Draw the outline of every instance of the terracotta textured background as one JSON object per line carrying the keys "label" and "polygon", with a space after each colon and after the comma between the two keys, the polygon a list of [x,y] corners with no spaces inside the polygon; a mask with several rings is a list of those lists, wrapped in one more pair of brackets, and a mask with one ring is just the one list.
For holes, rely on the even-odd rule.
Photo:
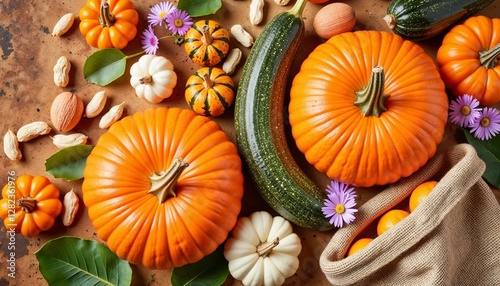
{"label": "terracotta textured background", "polygon": [[[106,109],[125,100],[126,104],[124,117],[154,105],[136,97],[130,84],[128,70],[137,58],[128,61],[126,74],[108,86],[102,87],[86,82],[82,73],[84,61],[95,49],[89,47],[78,29],[78,19],[67,34],[62,37],[51,37],[52,27],[62,15],[70,12],[77,14],[86,1],[22,0],[3,0],[0,4],[0,103],[1,119],[0,134],[4,135],[9,128],[15,131],[21,126],[36,120],[50,122],[49,111],[53,98],[62,91],[75,91],[86,104],[97,91],[105,90],[109,98]],[[64,227],[59,219],[52,229],[33,238],[16,237],[16,280],[7,277],[6,260],[8,256],[5,227],[0,227],[0,285],[47,285],[38,270],[37,261],[33,253],[49,239],[67,235],[100,241],[95,232],[81,203],[81,208],[73,226]],[[302,239],[303,249],[299,257],[301,262],[297,273],[286,281],[285,285],[328,285],[318,264],[319,257],[334,231],[322,233],[293,227]],[[49,136],[43,136],[22,145],[23,160],[16,164],[0,154],[0,182],[2,186],[7,182],[8,172],[13,171],[18,176],[25,174],[45,174],[44,161],[57,150]],[[240,24],[256,37],[266,23],[277,13],[289,9],[295,1],[284,7],[280,7],[273,0],[266,0],[263,23],[257,26],[251,26],[248,16],[250,1],[223,0],[223,7],[214,15],[207,17],[217,20],[228,29],[235,24]],[[184,81],[198,68],[186,55],[182,47],[177,46],[168,40],[162,40],[158,54],[169,58],[174,64],[179,80],[173,96],[157,105],[161,106],[189,108],[184,99]],[[389,1],[385,0],[346,0],[356,11],[357,18],[356,29],[388,30],[382,19]],[[313,16],[323,5],[308,3],[304,15],[307,33],[293,66],[291,77],[296,73],[301,63],[314,47],[322,42],[314,33],[312,27]],[[151,271],[139,266],[134,266],[133,285],[145,285],[154,273],[154,279],[150,285],[169,285],[170,271]],[[256,210],[270,210],[257,193],[254,185],[247,175],[242,215],[247,215]],[[58,58],[64,54],[72,63],[70,84],[63,89],[54,85],[52,69]],[[74,131],[89,135],[89,144],[94,144],[104,131],[98,128],[98,118],[91,119],[83,118]],[[326,185],[330,180],[310,167],[290,140],[292,149],[302,167],[319,185]],[[160,1],[134,1],[140,16],[139,33],[147,26],[146,19],[150,7]],[[73,188],[81,196],[81,180],[69,182],[46,175],[51,181],[58,186],[63,194]],[[233,112],[232,108],[216,120],[234,141]],[[463,140],[455,128],[449,124],[440,149]],[[418,43],[434,58],[442,36]],[[359,204],[363,203],[384,187],[358,189]],[[482,13],[491,17],[500,17],[500,0],[496,0]],[[140,35],[123,50],[127,55],[140,51]],[[233,39],[230,47],[239,47],[246,57],[249,49],[243,47]],[[237,84],[241,71],[241,65],[232,76]],[[229,278],[226,285],[242,285],[237,281]],[[492,188],[496,195],[500,200],[500,189]]]}

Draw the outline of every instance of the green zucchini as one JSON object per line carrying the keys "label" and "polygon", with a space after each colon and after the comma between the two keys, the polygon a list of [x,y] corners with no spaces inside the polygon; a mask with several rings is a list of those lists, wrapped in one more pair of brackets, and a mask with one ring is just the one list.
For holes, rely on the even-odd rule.
{"label": "green zucchini", "polygon": [[260,194],[273,209],[286,219],[302,227],[318,230],[327,230],[333,228],[321,211],[326,195],[324,189],[320,189],[299,167],[293,158],[286,139],[284,126],[285,118],[284,113],[286,84],[292,62],[304,35],[304,23],[301,16],[307,0],[298,0],[290,10],[276,15],[263,29],[253,45],[245,62],[238,86],[235,104],[235,126],[237,146],[252,178],[256,184]]}
{"label": "green zucchini", "polygon": [[493,2],[495,0],[398,0],[392,0],[387,8],[387,14],[384,19],[389,27],[397,34],[405,38],[416,41],[420,40],[424,40],[438,35],[454,25],[477,13]]}

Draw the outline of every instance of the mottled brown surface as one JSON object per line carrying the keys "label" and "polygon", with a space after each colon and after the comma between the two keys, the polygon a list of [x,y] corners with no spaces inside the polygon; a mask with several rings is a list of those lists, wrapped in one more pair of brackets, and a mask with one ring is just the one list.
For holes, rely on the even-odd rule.
{"label": "mottled brown surface", "polygon": [[[82,75],[84,61],[95,49],[89,47],[78,30],[78,19],[67,34],[62,37],[52,37],[50,33],[54,25],[61,16],[69,12],[77,14],[86,1],[20,0],[5,0],[0,3],[0,108],[2,117],[1,136],[10,128],[16,131],[22,125],[39,119],[50,123],[49,110],[53,98],[62,91],[72,91],[81,96],[86,104],[97,91],[105,90],[109,97],[105,110],[122,101],[126,102],[124,117],[154,105],[137,98],[129,82],[128,68],[138,58],[129,60],[126,73],[122,78],[104,88],[87,82]],[[82,206],[72,227],[64,227],[59,219],[52,229],[33,238],[16,237],[16,280],[7,277],[6,261],[8,253],[6,235],[0,235],[0,285],[47,285],[38,270],[37,261],[34,254],[47,240],[65,235],[100,241],[88,218],[86,211]],[[301,263],[297,273],[286,281],[286,285],[327,285],[326,279],[319,268],[318,258],[334,231],[322,233],[294,227],[302,239],[303,248],[300,258]],[[14,171],[18,177],[23,174],[45,174],[44,160],[57,150],[47,135],[21,145],[21,149],[24,156],[21,162],[12,162],[2,154],[0,158],[1,171],[0,182],[2,186],[7,182],[8,171]],[[252,28],[248,18],[249,1],[223,0],[223,8],[212,17],[229,29],[233,24],[242,24],[255,38],[265,23],[277,13],[291,7],[294,1],[285,7],[280,7],[271,0],[266,0],[263,24]],[[179,80],[173,96],[157,105],[162,106],[188,108],[183,95],[185,79],[199,67],[190,61],[183,49],[164,39],[160,44],[159,54],[169,58],[174,64]],[[344,2],[353,6],[357,16],[356,30],[364,29],[387,30],[382,19],[389,0],[349,0]],[[296,73],[303,59],[321,41],[312,31],[313,14],[322,6],[308,3],[304,15],[307,34],[291,73]],[[170,271],[152,271],[134,265],[134,285],[144,285],[154,273],[154,281],[149,285],[169,285]],[[52,69],[58,58],[63,55],[67,56],[72,64],[70,84],[64,88],[55,87]],[[257,193],[253,184],[247,176],[242,215],[247,215],[256,210],[270,210]],[[89,134],[89,144],[94,144],[104,131],[98,128],[98,119],[82,119],[74,131]],[[323,185],[328,182],[327,178],[307,165],[302,155],[292,147],[300,164],[314,180]],[[232,108],[221,117],[215,119],[234,141],[233,112]],[[69,182],[47,175],[64,193],[74,188],[81,198],[81,180]],[[135,1],[140,17],[139,32],[146,26],[145,21],[150,6],[160,1]],[[440,149],[462,140],[452,127],[448,126]],[[420,43],[433,58],[442,36]],[[481,13],[493,17],[500,17],[500,0],[497,0]],[[357,189],[361,204],[374,195],[381,187],[368,189]],[[132,54],[140,50],[139,36],[123,51],[127,54]],[[246,56],[249,50],[232,40],[231,47],[240,47]],[[233,77],[237,84],[241,69],[241,64]],[[228,280],[227,285],[241,285],[236,281]],[[496,195],[500,199],[500,190],[493,188]],[[5,233],[5,229],[2,225],[0,232]]]}

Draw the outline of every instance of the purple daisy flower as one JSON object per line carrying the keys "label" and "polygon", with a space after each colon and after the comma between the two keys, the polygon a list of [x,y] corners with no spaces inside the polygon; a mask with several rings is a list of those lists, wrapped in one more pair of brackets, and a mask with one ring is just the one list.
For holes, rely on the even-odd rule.
{"label": "purple daisy flower", "polygon": [[487,107],[485,107],[480,114],[479,118],[472,124],[472,128],[470,132],[474,134],[474,137],[478,138],[482,140],[487,140],[493,137],[500,132],[500,112],[498,109]]}
{"label": "purple daisy flower", "polygon": [[143,32],[141,39],[142,48],[145,50],[146,54],[151,54],[155,55],[159,47],[159,40],[155,34],[154,35],[153,27],[149,26],[147,30],[146,28]]}
{"label": "purple daisy flower", "polygon": [[355,216],[354,215],[358,210],[354,208],[356,205],[356,200],[355,202],[356,195],[353,188],[348,188],[348,186],[342,183],[336,181],[332,181],[332,185],[328,186],[328,191],[327,198],[324,203],[324,208],[323,206],[322,211],[326,218],[330,218],[329,222],[335,226],[341,228],[344,224],[348,224],[355,220]]}
{"label": "purple daisy flower", "polygon": [[449,116],[452,122],[460,127],[470,127],[480,116],[481,108],[478,108],[480,102],[472,96],[468,94],[465,94],[458,97],[450,103],[450,112]]}
{"label": "purple daisy flower", "polygon": [[171,13],[167,15],[166,19],[165,19],[168,27],[172,32],[172,33],[177,35],[184,36],[192,25],[193,23],[192,19],[188,13],[186,11],[175,9]]}
{"label": "purple daisy flower", "polygon": [[161,26],[163,21],[164,21],[169,13],[170,13],[177,8],[170,2],[160,2],[152,7],[150,11],[152,12],[147,16],[149,24],[153,26],[159,25]]}

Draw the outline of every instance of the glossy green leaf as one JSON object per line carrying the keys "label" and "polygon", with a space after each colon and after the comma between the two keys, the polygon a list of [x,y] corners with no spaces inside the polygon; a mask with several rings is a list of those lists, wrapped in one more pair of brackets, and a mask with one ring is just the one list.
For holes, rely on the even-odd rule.
{"label": "glossy green leaf", "polygon": [[486,166],[486,170],[483,176],[484,179],[496,187],[500,188],[500,134],[488,140],[481,140],[474,137],[468,130],[464,129],[464,132],[467,139],[468,143],[474,147],[479,157],[485,162]]}
{"label": "glossy green leaf", "polygon": [[177,4],[177,8],[185,11],[192,17],[197,17],[204,16],[216,13],[222,6],[222,0],[179,0]]}
{"label": "glossy green leaf", "polygon": [[61,237],[46,242],[35,254],[39,264],[39,268],[42,275],[50,286],[69,285],[130,285],[132,277],[132,270],[128,262],[120,259],[106,247],[95,241],[91,240],[86,240],[74,237]]}
{"label": "glossy green leaf", "polygon": [[206,256],[198,262],[173,269],[171,276],[171,282],[172,286],[205,286],[203,285],[217,286],[223,284],[229,274],[228,263],[223,254],[223,246],[220,246],[216,251]]}
{"label": "glossy green leaf", "polygon": [[62,178],[68,180],[77,180],[83,178],[83,173],[85,166],[87,158],[94,146],[90,145],[75,145],[77,146],[68,147],[60,150],[48,158],[45,162],[45,166],[46,172],[54,176],[54,178]]}
{"label": "glossy green leaf", "polygon": [[83,70],[85,79],[86,79],[90,82],[103,86],[108,84],[122,76],[125,73],[127,56],[117,48],[109,48],[96,51],[86,59]]}

